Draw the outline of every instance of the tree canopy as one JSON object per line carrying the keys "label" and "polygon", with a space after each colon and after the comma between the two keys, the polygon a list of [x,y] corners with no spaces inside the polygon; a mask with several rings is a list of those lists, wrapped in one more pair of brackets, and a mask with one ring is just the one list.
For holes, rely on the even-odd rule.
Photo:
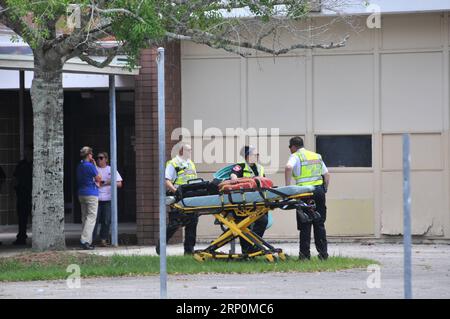
{"label": "tree canopy", "polygon": [[[97,67],[102,67],[110,63],[113,57],[119,52],[128,56],[131,67],[135,65],[141,48],[161,43],[173,39],[192,41],[247,56],[250,51],[242,48],[278,55],[300,48],[335,48],[345,45],[345,37],[336,43],[311,43],[303,40],[289,45],[271,46],[264,44],[266,39],[276,40],[282,32],[294,34],[300,32],[298,28],[293,27],[293,23],[304,19],[319,7],[335,10],[342,5],[342,1],[334,0],[322,1],[300,0],[83,0],[74,2],[70,0],[31,1],[27,0],[0,0],[0,22],[9,27],[33,48],[41,47],[53,50],[66,60],[76,56]],[[113,39],[116,44],[108,46],[99,45],[98,40]],[[94,54],[108,57],[102,63],[90,58]]]}

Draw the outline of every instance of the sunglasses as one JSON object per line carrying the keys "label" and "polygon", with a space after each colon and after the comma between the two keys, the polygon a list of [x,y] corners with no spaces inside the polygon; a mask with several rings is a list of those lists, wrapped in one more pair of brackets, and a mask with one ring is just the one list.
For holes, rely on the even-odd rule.
{"label": "sunglasses", "polygon": [[99,156],[96,158],[101,160],[105,158],[106,157],[100,156]]}

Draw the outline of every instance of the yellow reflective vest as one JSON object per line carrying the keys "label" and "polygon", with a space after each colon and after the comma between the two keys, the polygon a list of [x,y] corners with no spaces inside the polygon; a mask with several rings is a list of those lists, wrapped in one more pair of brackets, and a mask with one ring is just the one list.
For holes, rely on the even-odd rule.
{"label": "yellow reflective vest", "polygon": [[321,155],[303,148],[294,153],[299,158],[301,165],[301,170],[300,175],[295,175],[293,170],[293,178],[295,179],[296,185],[301,186],[313,185],[314,186],[323,184],[322,173],[323,175],[322,166],[322,160]]}
{"label": "yellow reflective vest", "polygon": [[187,166],[183,165],[181,165],[177,159],[178,158],[174,158],[166,163],[166,168],[168,165],[172,165],[175,169],[177,176],[174,182],[172,182],[176,185],[180,185],[187,184],[188,181],[197,178],[197,174],[195,164],[190,160],[187,161]]}
{"label": "yellow reflective vest", "polygon": [[[243,162],[245,163],[240,163],[237,165],[244,165],[243,176],[243,177],[248,178],[255,177],[255,175],[253,169],[249,166],[247,162]],[[255,165],[257,166],[258,176],[263,177],[264,175],[264,167],[261,165],[256,163]]]}

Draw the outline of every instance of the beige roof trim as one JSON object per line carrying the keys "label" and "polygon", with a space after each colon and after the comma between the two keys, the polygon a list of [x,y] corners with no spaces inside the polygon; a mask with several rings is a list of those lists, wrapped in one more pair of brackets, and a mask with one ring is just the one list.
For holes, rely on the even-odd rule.
{"label": "beige roof trim", "polygon": [[[69,73],[94,74],[128,75],[133,76],[139,74],[139,68],[135,68],[131,70],[127,69],[125,64],[117,61],[117,57],[109,66],[102,68],[97,68],[86,63],[77,58],[73,58],[65,63],[63,71]],[[33,71],[34,67],[33,57],[25,55],[0,55],[0,69],[21,70],[26,70]]]}

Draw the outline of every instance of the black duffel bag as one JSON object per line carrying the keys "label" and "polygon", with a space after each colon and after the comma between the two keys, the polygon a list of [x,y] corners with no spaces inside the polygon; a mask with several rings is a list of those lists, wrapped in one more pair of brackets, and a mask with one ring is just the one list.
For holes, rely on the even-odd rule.
{"label": "black duffel bag", "polygon": [[181,199],[190,197],[205,196],[209,195],[218,194],[218,189],[216,183],[207,181],[205,181],[201,178],[189,180],[187,184],[180,185],[177,189],[177,196]]}

